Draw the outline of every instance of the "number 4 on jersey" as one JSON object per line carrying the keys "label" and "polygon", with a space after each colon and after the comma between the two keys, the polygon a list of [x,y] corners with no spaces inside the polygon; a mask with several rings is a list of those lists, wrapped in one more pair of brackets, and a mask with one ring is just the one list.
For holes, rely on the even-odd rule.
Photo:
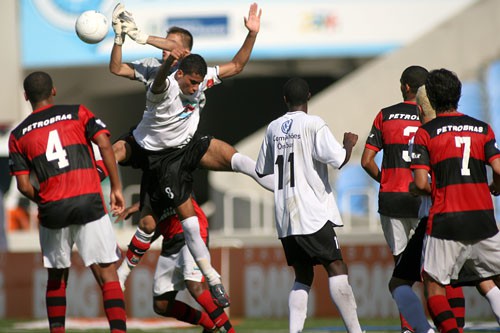
{"label": "number 4 on jersey", "polygon": [[63,168],[69,166],[69,162],[67,158],[67,152],[63,147],[60,140],[57,130],[51,130],[49,134],[47,143],[46,154],[47,161],[51,161],[58,160],[58,168]]}

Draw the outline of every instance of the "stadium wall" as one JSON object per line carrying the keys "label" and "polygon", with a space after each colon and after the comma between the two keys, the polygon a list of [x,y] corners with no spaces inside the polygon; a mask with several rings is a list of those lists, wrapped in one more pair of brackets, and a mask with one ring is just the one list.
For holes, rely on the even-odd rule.
{"label": "stadium wall", "polygon": [[[231,306],[227,310],[232,318],[286,318],[288,314],[288,294],[294,281],[293,270],[286,263],[281,246],[276,240],[275,245],[234,247],[219,247],[211,250],[213,264],[222,274],[224,283],[231,297]],[[392,256],[385,245],[360,245],[343,247],[344,258],[349,267],[349,278],[356,298],[359,318],[398,318],[398,313],[387,287],[392,270]],[[0,262],[0,318],[46,318],[45,300],[46,271],[42,266],[40,253],[26,252],[24,253],[9,253],[2,255]],[[73,264],[69,277],[67,296],[67,317],[103,317],[101,293],[90,270],[84,267],[78,255],[74,252],[72,260]],[[151,250],[146,255],[127,281],[125,294],[128,318],[143,318],[156,317],[152,309],[152,284],[156,260],[159,254],[158,250]],[[322,267],[316,265],[315,280],[309,298],[308,317],[339,317],[337,310],[330,300],[327,277]],[[466,296],[467,319],[475,318],[493,319],[488,303],[472,288],[465,288]],[[184,293],[177,297],[194,305],[193,300]]]}

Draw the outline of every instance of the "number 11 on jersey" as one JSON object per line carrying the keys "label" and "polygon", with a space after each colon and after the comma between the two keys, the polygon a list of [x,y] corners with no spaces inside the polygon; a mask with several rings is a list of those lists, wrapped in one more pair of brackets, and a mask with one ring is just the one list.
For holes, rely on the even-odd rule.
{"label": "number 11 on jersey", "polygon": [[[278,155],[276,159],[275,163],[278,167],[278,190],[282,190],[283,189],[284,167],[285,167],[284,162],[284,155]],[[294,187],[295,186],[294,173],[294,154],[293,152],[288,155],[288,157],[287,161],[290,165],[289,172],[290,170],[290,187]]]}

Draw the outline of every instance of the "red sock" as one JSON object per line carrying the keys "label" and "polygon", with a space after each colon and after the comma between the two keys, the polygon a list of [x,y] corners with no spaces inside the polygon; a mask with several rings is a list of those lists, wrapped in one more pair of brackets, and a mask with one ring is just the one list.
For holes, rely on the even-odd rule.
{"label": "red sock", "polygon": [[142,257],[149,249],[151,245],[152,234],[150,235],[146,234],[139,229],[138,228],[132,239],[130,243],[126,254],[127,262],[129,266],[134,267],[138,264]]}
{"label": "red sock", "polygon": [[66,301],[66,285],[65,281],[57,280],[48,280],[46,288],[46,307],[50,329],[50,333],[65,333],[65,323]]}
{"label": "red sock", "polygon": [[173,317],[181,321],[189,323],[195,325],[200,325],[208,330],[214,329],[215,325],[208,315],[204,312],[199,311],[184,303],[179,301],[174,301],[174,305],[172,309],[168,315]]}
{"label": "red sock", "polygon": [[217,327],[224,327],[228,333],[234,333],[234,329],[231,324],[227,315],[223,309],[219,307],[214,303],[211,295],[209,291],[205,290],[196,300],[205,310],[208,314],[211,319]]}
{"label": "red sock", "polygon": [[452,311],[447,299],[444,295],[436,295],[428,298],[427,303],[430,314],[434,321],[434,323],[441,333],[458,333],[459,331],[456,319]]}
{"label": "red sock", "polygon": [[463,329],[465,325],[465,301],[462,287],[458,287],[454,288],[454,287],[448,285],[446,288],[446,295],[448,302],[450,305],[451,309],[455,316],[460,333],[463,333]]}
{"label": "red sock", "polygon": [[104,306],[105,313],[107,318],[109,322],[111,333],[119,333],[126,332],[126,314],[125,309],[124,296],[122,290],[118,281],[104,283],[102,287],[102,291]]}
{"label": "red sock", "polygon": [[401,327],[402,331],[406,329],[408,329],[412,331],[412,332],[414,331],[412,326],[409,323],[400,312],[399,316],[400,316]]}

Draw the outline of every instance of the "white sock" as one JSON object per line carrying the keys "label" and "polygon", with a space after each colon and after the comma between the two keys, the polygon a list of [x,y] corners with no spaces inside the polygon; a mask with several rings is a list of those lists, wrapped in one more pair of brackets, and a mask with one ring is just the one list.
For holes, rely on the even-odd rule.
{"label": "white sock", "polygon": [[426,317],[422,303],[413,290],[410,285],[402,285],[393,290],[392,295],[397,305],[400,312],[412,327],[416,333],[427,333],[431,327]]}
{"label": "white sock", "polygon": [[125,291],[125,282],[131,272],[133,267],[129,266],[127,262],[127,259],[126,259],[124,260],[123,260],[120,266],[117,270],[117,274],[119,279],[119,281],[122,291]]}
{"label": "white sock", "polygon": [[270,191],[274,191],[274,175],[268,175],[262,178],[258,176],[255,170],[256,162],[247,156],[237,152],[232,156],[231,161],[231,166],[233,171],[239,172],[247,175],[251,177],[264,188]]}
{"label": "white sock", "polygon": [[216,270],[211,265],[210,254],[200,234],[199,222],[197,216],[192,216],[181,221],[184,233],[186,244],[188,247],[198,266],[203,274],[206,278],[209,285],[211,286],[222,283],[220,277]]}
{"label": "white sock", "polygon": [[340,313],[348,332],[351,333],[360,333],[362,332],[356,310],[357,308],[356,303],[352,289],[349,284],[347,274],[333,276],[328,279],[331,298],[336,305]]}
{"label": "white sock", "polygon": [[311,287],[299,282],[295,282],[290,292],[288,301],[289,307],[289,333],[298,333],[302,331],[304,326],[305,320],[307,315],[307,311],[308,295]]}
{"label": "white sock", "polygon": [[488,291],[485,297],[488,301],[495,316],[498,324],[499,323],[500,325],[500,289],[496,286],[489,291]]}

